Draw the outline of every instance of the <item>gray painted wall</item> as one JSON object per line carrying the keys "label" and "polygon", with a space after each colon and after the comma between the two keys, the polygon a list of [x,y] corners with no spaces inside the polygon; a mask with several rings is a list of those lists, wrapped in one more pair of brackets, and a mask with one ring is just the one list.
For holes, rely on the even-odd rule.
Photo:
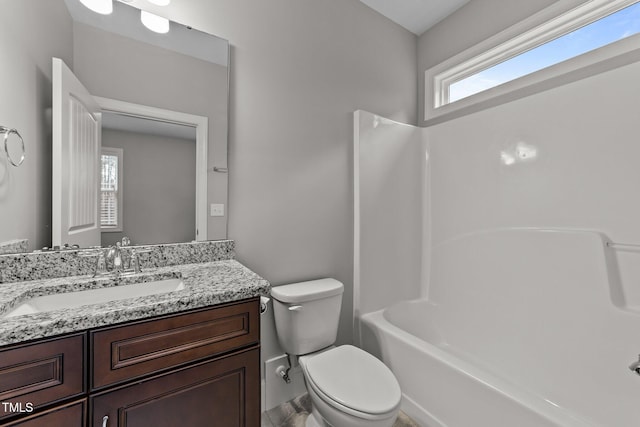
{"label": "gray painted wall", "polygon": [[124,235],[130,238],[132,244],[152,244],[172,242],[187,242],[195,239],[195,141],[115,130],[102,130],[102,147],[123,148],[123,219],[124,231],[102,233],[102,246],[111,245],[121,240]]}
{"label": "gray painted wall", "polygon": [[[227,153],[227,91],[228,73],[225,67],[100,30],[83,24],[74,23],[74,72],[93,95],[208,117],[209,121],[209,167],[226,165]],[[227,174],[209,173],[208,178],[208,203],[227,203]],[[223,239],[227,237],[227,217],[208,217],[208,239]]]}
{"label": "gray painted wall", "polygon": [[555,2],[555,0],[506,1],[501,0],[472,0],[464,6],[421,35],[418,41],[418,87],[419,99],[418,104],[419,124],[424,126],[424,99],[425,95],[424,72],[428,69],[490,37],[525,19]]}
{"label": "gray painted wall", "polygon": [[[230,122],[230,152],[229,237],[236,240],[237,258],[276,285],[322,277],[333,277],[345,283],[339,342],[352,340],[353,213],[352,111],[365,109],[402,122],[415,123],[417,114],[416,51],[417,37],[355,0],[273,0],[268,2],[236,0],[190,0],[172,3],[168,9],[175,20],[228,39],[232,46]],[[272,338],[263,341],[263,356],[273,354],[277,347]],[[269,318],[264,325],[272,328]]]}
{"label": "gray painted wall", "polygon": [[[72,65],[72,37],[71,20],[61,0],[1,0],[0,7],[5,18],[0,26],[0,50],[4,59],[0,71],[0,81],[2,85],[2,101],[0,105],[0,125],[18,129],[25,141],[27,158],[18,169],[9,165],[4,154],[4,147],[0,152],[0,242],[18,238],[29,238],[30,250],[51,245],[51,123],[47,119],[47,109],[51,109],[51,57],[56,55]],[[25,27],[24,21],[31,24]]]}

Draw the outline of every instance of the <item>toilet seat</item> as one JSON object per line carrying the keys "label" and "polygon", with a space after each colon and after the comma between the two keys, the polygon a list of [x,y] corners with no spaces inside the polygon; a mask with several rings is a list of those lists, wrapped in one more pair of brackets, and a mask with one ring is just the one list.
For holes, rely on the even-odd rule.
{"label": "toilet seat", "polygon": [[399,407],[401,398],[401,393],[399,385],[395,377],[389,369],[379,360],[365,351],[350,345],[344,345],[317,354],[300,357],[300,362],[305,372],[308,383],[324,402],[342,411],[357,417],[371,420],[385,417]]}

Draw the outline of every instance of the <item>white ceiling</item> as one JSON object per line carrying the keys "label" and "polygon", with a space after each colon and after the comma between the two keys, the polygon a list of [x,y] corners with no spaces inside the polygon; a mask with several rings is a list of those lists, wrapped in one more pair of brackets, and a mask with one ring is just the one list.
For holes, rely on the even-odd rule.
{"label": "white ceiling", "polygon": [[470,1],[471,0],[365,0],[359,0],[366,5],[417,35],[420,35],[449,15]]}

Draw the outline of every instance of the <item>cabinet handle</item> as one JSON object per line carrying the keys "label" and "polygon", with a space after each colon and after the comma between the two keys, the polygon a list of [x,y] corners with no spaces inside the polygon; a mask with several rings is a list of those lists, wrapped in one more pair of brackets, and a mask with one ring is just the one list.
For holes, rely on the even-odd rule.
{"label": "cabinet handle", "polygon": [[109,417],[105,415],[102,420],[102,427],[107,427],[108,423],[108,421]]}

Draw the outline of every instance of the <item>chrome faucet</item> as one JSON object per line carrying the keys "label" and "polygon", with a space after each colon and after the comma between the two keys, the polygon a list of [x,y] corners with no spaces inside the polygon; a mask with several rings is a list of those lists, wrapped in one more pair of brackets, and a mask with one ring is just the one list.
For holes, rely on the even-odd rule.
{"label": "chrome faucet", "polygon": [[119,241],[115,244],[106,249],[106,256],[107,264],[112,266],[111,270],[117,278],[122,274],[135,274],[143,272],[139,255],[142,254],[150,253],[151,249],[132,248],[128,250],[128,256],[126,249],[124,252]]}
{"label": "chrome faucet", "polygon": [[134,274],[138,274],[142,272],[142,264],[140,255],[152,252],[152,249],[143,249],[136,247],[124,249],[120,241],[115,244],[105,248],[93,247],[87,251],[80,251],[78,254],[79,257],[95,258],[96,260],[93,271],[93,277],[102,277],[112,275],[117,279],[122,275]]}
{"label": "chrome faucet", "polygon": [[639,355],[639,360],[633,363],[629,366],[629,369],[639,375],[640,375],[640,357]]}
{"label": "chrome faucet", "polygon": [[120,242],[115,243],[117,244],[111,246],[107,249],[106,254],[107,265],[111,264],[112,268],[112,272],[117,276],[124,271],[123,261],[122,256],[122,252],[120,246]]}

